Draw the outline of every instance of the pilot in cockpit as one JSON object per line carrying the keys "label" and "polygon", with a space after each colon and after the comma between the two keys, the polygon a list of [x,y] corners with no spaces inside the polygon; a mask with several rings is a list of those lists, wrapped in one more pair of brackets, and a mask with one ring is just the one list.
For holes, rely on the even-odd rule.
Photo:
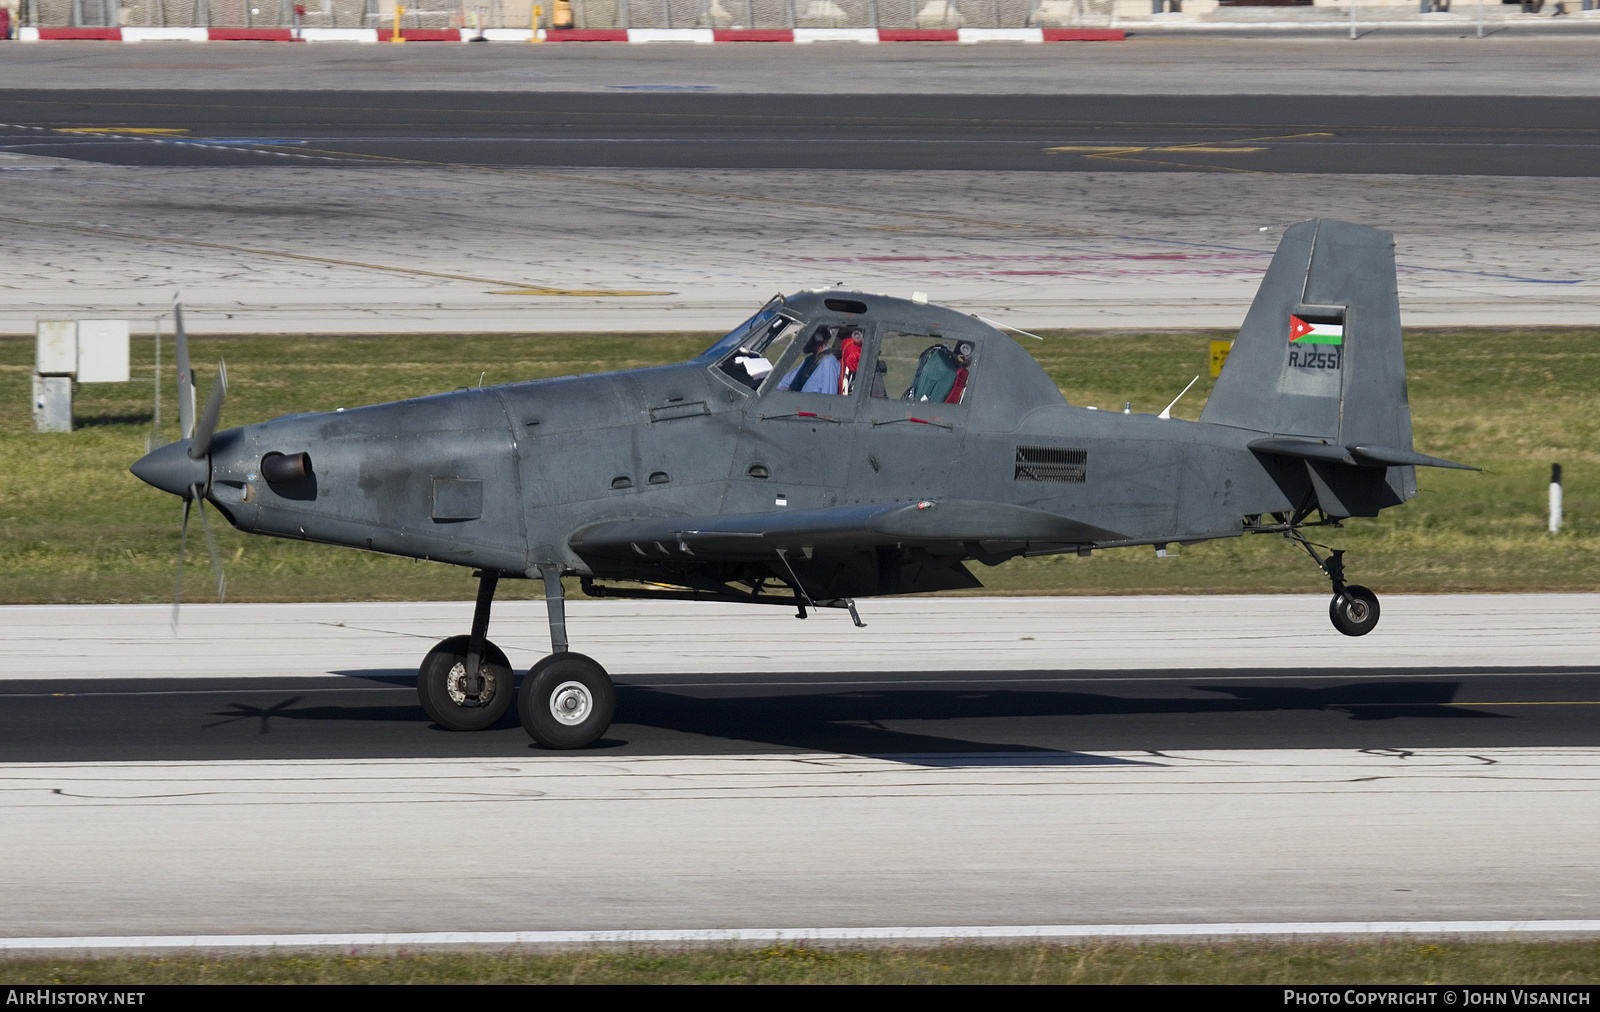
{"label": "pilot in cockpit", "polygon": [[798,392],[837,395],[840,391],[841,364],[832,347],[832,331],[826,326],[819,326],[803,347],[806,358],[780,381],[778,389]]}

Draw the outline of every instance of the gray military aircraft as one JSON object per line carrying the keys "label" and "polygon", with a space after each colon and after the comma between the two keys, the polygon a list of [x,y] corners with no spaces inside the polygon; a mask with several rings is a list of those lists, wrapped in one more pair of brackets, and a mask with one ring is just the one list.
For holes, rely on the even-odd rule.
{"label": "gray military aircraft", "polygon": [[[1415,466],[1468,467],[1413,451],[1391,234],[1358,225],[1315,219],[1288,227],[1199,421],[1074,407],[1016,340],[978,318],[916,300],[829,289],[776,298],[696,358],[678,365],[510,384],[334,412],[297,414],[217,432],[225,382],[220,379],[197,420],[180,326],[182,440],[154,450],[131,466],[135,476],[184,500],[184,532],[192,503],[210,503],[237,529],[473,568],[480,584],[471,632],[440,641],[420,663],[417,688],[423,710],[444,729],[476,730],[497,724],[515,697],[526,732],[550,749],[584,748],[598,739],[614,716],[615,688],[601,664],[567,648],[562,577],[575,576],[588,596],[717,601],[847,610],[858,626],[855,598],[981,587],[965,563],[995,564],[1019,556],[1191,543],[1250,534],[1280,534],[1305,549],[1332,583],[1331,622],[1345,635],[1366,635],[1380,618],[1376,594],[1345,581],[1341,550],[1319,556],[1306,530],[1377,513],[1416,496]],[[497,582],[508,577],[543,580],[553,653],[534,664],[516,692],[511,662],[486,636]]]}

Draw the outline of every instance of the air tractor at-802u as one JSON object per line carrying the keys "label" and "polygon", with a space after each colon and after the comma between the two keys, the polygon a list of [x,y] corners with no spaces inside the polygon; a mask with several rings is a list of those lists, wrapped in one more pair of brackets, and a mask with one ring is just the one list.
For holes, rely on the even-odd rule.
{"label": "air tractor at-802u", "polygon": [[[1415,466],[1467,467],[1413,451],[1391,234],[1361,226],[1314,219],[1288,228],[1198,422],[1075,407],[1014,339],[974,317],[918,301],[832,290],[776,298],[702,354],[683,364],[473,389],[331,413],[298,414],[218,432],[222,378],[197,419],[180,325],[181,441],[156,449],[131,467],[141,480],[184,499],[185,528],[191,503],[210,503],[238,530],[468,566],[481,581],[471,631],[438,643],[421,662],[417,689],[424,711],[445,729],[490,728],[516,699],[523,726],[547,748],[586,748],[604,733],[614,715],[614,685],[597,661],[567,648],[562,579],[575,576],[588,596],[700,600],[847,610],[857,623],[855,598],[981,587],[966,563],[1276,533],[1302,546],[1332,582],[1331,618],[1340,633],[1363,636],[1379,621],[1377,596],[1345,581],[1340,551],[1319,556],[1305,530],[1401,504],[1416,495]],[[534,664],[516,691],[510,659],[486,637],[496,582],[509,577],[544,581],[553,653]]]}

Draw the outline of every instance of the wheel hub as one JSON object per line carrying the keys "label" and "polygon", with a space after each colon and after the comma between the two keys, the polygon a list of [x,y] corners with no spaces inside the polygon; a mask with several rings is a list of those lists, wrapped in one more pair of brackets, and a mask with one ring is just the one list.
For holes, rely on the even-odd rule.
{"label": "wheel hub", "polygon": [[465,660],[456,663],[449,672],[445,681],[448,695],[457,706],[470,707],[479,707],[488,706],[497,692],[496,680],[481,662],[478,676],[472,680],[467,677]]}
{"label": "wheel hub", "polygon": [[1346,602],[1345,609],[1346,615],[1352,622],[1361,623],[1366,622],[1370,610],[1367,603],[1359,599],[1351,599]]}
{"label": "wheel hub", "polygon": [[549,708],[554,719],[564,725],[573,726],[583,723],[595,707],[589,688],[578,681],[566,681],[557,686],[549,696]]}

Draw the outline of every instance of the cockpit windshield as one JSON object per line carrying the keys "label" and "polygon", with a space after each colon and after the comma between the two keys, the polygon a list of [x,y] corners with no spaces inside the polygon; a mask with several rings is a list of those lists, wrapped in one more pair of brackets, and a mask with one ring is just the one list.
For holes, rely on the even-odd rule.
{"label": "cockpit windshield", "polygon": [[[724,353],[716,368],[728,377],[753,390],[759,389],[788,349],[798,328],[796,321],[774,312],[761,319],[762,314],[757,314],[756,325],[741,334],[737,331],[721,342],[712,351],[723,347]],[[736,335],[740,338],[730,342]]]}
{"label": "cockpit windshield", "polygon": [[754,334],[758,333],[778,316],[778,311],[784,304],[783,296],[775,296],[761,310],[735,328],[700,355],[696,360],[719,359],[738,347]]}

